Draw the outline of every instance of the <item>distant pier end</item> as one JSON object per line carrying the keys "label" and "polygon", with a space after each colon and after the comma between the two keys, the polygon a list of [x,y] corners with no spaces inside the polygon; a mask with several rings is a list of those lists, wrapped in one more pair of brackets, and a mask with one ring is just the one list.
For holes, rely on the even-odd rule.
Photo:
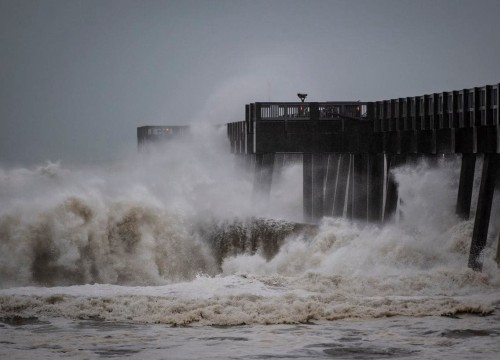
{"label": "distant pier end", "polygon": [[137,135],[138,149],[141,150],[145,145],[152,144],[157,144],[165,142],[183,135],[187,134],[189,130],[189,126],[169,125],[163,126],[143,126],[137,128]]}

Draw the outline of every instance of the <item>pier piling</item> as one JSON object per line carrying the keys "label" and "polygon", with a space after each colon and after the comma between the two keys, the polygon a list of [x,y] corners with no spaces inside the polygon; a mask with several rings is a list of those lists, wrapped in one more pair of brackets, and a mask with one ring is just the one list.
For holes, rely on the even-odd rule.
{"label": "pier piling", "polygon": [[303,211],[304,221],[307,223],[311,223],[313,220],[313,162],[313,158],[311,153],[304,153],[303,156]]}
{"label": "pier piling", "polygon": [[473,187],[475,169],[476,159],[476,154],[463,154],[462,156],[459,186],[457,197],[456,214],[460,217],[465,220],[469,219],[470,214],[471,202]]}
{"label": "pier piling", "polygon": [[385,205],[384,214],[384,222],[388,221],[392,218],[396,211],[399,197],[398,190],[398,185],[393,174],[393,170],[405,162],[405,155],[400,155],[394,154],[388,157],[387,176],[386,201]]}
{"label": "pier piling", "polygon": [[259,207],[263,208],[268,204],[271,188],[273,171],[274,169],[274,154],[256,154],[255,159],[255,170],[253,190],[253,198],[254,204],[259,206]]}
{"label": "pier piling", "polygon": [[326,173],[328,162],[328,155],[323,153],[319,153],[317,154],[313,154],[313,201],[312,216],[313,222],[317,222],[323,217],[324,213],[324,204],[325,190],[324,192],[325,185]]}
{"label": "pier piling", "polygon": [[468,264],[469,267],[476,271],[481,271],[483,263],[480,259],[480,255],[486,244],[490,219],[493,196],[496,182],[496,178],[500,164],[500,154],[485,154],[483,162],[481,181],[478,197],[478,201],[475,219],[472,239]]}
{"label": "pier piling", "polygon": [[338,217],[342,217],[344,214],[344,210],[346,198],[347,189],[349,172],[350,164],[350,154],[340,154],[339,163],[340,161],[335,192],[335,199],[334,203],[333,216]]}
{"label": "pier piling", "polygon": [[374,222],[378,222],[382,221],[383,210],[384,180],[385,158],[385,154],[369,154],[368,163],[369,161],[368,186],[368,221]]}
{"label": "pier piling", "polygon": [[353,219],[363,221],[367,221],[368,209],[368,190],[367,186],[368,180],[368,158],[367,154],[354,154],[353,157],[354,162],[353,165],[353,198],[352,202],[353,210]]}
{"label": "pier piling", "polygon": [[337,183],[338,171],[340,158],[340,154],[328,154],[327,170],[325,188],[324,212],[324,216],[333,216],[334,205],[335,201],[335,194]]}

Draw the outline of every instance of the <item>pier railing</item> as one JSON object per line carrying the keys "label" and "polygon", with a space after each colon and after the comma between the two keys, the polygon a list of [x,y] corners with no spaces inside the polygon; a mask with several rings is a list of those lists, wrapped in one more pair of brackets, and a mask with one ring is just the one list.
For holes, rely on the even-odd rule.
{"label": "pier railing", "polygon": [[476,126],[485,126],[499,124],[498,104],[500,103],[500,97],[499,84],[472,88],[418,96],[379,101],[373,103],[375,108],[373,120],[374,120],[374,131],[391,131],[426,130],[440,128],[464,128]]}
{"label": "pier railing", "polygon": [[[363,133],[371,129],[372,125],[369,121],[373,106],[371,103],[355,102],[311,102],[307,103],[293,102],[269,103],[260,102],[246,105],[245,121],[226,124],[232,152],[247,154],[285,152],[306,152],[312,150],[308,148],[311,144],[315,149],[328,142],[334,146],[330,151],[341,151],[344,142],[338,137],[333,141],[329,141],[328,137],[332,134],[337,134],[357,128],[356,133]],[[349,142],[357,142],[357,134],[349,139]],[[320,134],[328,134],[326,137]]]}
{"label": "pier railing", "polygon": [[[258,109],[259,113],[253,113],[252,120],[310,120],[314,116],[311,112],[311,103],[303,103],[292,102],[288,103],[262,103],[250,104]],[[339,119],[343,117],[347,117],[363,119],[367,118],[367,108],[366,103],[354,102],[325,102],[321,103],[312,103],[312,106],[317,108],[319,119],[324,120]]]}

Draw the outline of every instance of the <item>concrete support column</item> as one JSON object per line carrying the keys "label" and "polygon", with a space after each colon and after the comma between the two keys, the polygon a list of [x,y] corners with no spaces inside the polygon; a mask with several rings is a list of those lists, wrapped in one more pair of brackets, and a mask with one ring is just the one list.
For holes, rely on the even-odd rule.
{"label": "concrete support column", "polygon": [[500,233],[498,234],[497,243],[497,248],[495,260],[499,266],[500,268]]}
{"label": "concrete support column", "polygon": [[324,209],[324,196],[325,198],[324,190],[328,157],[328,155],[323,153],[313,154],[313,166],[312,170],[313,174],[313,193],[312,197],[313,201],[312,208],[312,218],[314,222],[318,221],[323,217]]}
{"label": "concrete support column", "polygon": [[353,211],[354,189],[354,156],[353,154],[349,154],[350,164],[349,162],[348,178],[346,190],[346,202],[345,207],[346,211],[345,216],[347,219],[352,220],[353,218]]}
{"label": "concrete support column", "polygon": [[486,244],[490,218],[492,203],[497,174],[499,173],[500,163],[500,154],[491,153],[489,154],[485,154],[483,164],[482,174],[475,219],[469,258],[468,265],[471,268],[476,271],[481,271],[483,265],[480,259],[480,255]]}
{"label": "concrete support column", "polygon": [[274,175],[273,173],[274,182],[276,183],[280,181],[283,168],[285,164],[285,154],[281,153],[276,153],[274,159]]}
{"label": "concrete support column", "polygon": [[305,223],[311,223],[313,220],[313,178],[312,174],[313,164],[313,157],[311,153],[304,153],[303,156],[303,215]]}
{"label": "concrete support column", "polygon": [[368,187],[369,191],[368,198],[368,221],[377,222],[382,221],[383,211],[383,202],[384,186],[385,172],[384,174],[385,166],[385,154],[370,154],[368,160],[369,164],[368,167]]}
{"label": "concrete support column", "polygon": [[458,192],[457,199],[456,210],[456,214],[460,217],[465,220],[469,219],[473,186],[475,168],[476,160],[476,154],[462,154],[461,166],[460,179]]}
{"label": "concrete support column", "polygon": [[367,220],[368,210],[368,190],[367,186],[368,178],[368,154],[353,154],[353,177],[352,182],[353,186],[352,199],[352,213],[353,219],[365,221]]}
{"label": "concrete support column", "polygon": [[255,154],[255,173],[253,191],[253,200],[255,204],[263,208],[268,204],[271,189],[273,169],[274,169],[274,153],[268,154]]}
{"label": "concrete support column", "polygon": [[388,157],[387,176],[387,182],[386,199],[384,213],[384,223],[390,220],[394,214],[396,210],[399,196],[398,191],[398,186],[396,182],[392,173],[393,169],[405,163],[405,155],[397,155],[395,154]]}
{"label": "concrete support column", "polygon": [[337,153],[328,155],[327,171],[326,175],[324,209],[323,216],[333,216],[334,205],[335,199],[335,193],[337,184],[338,168],[339,168],[340,154]]}
{"label": "concrete support column", "polygon": [[345,202],[347,187],[349,173],[350,161],[350,154],[340,154],[339,159],[338,172],[334,200],[333,216],[338,217],[342,217],[344,213]]}

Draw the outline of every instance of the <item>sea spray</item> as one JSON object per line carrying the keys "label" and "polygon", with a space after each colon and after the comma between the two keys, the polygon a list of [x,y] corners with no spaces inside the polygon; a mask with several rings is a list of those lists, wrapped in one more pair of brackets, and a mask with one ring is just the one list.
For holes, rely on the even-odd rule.
{"label": "sea spray", "polygon": [[92,205],[77,197],[70,197],[54,207],[45,209],[29,220],[11,215],[0,218],[1,253],[0,272],[3,286],[18,286],[36,284],[47,286],[96,283],[131,284],[156,284],[191,279],[199,272],[214,274],[215,269],[212,257],[205,245],[189,234],[179,217],[163,209],[136,202],[116,202],[104,207]]}
{"label": "sea spray", "polygon": [[[239,172],[229,156],[210,165],[208,157],[193,156],[204,147],[198,143],[196,151],[179,154],[167,146],[161,152],[107,169],[72,169],[49,163],[50,171],[21,169],[2,170],[0,193],[3,205],[0,213],[1,263],[0,317],[60,317],[155,323],[182,324],[196,323],[221,325],[291,323],[348,318],[368,318],[400,315],[417,316],[451,314],[466,312],[488,314],[500,305],[500,282],[498,269],[491,256],[492,246],[490,241],[484,255],[485,264],[483,273],[474,272],[466,267],[473,220],[462,221],[453,214],[458,164],[451,162],[437,168],[423,164],[395,169],[401,196],[399,221],[383,225],[354,223],[344,219],[325,218],[315,232],[294,231],[294,223],[284,220],[263,220],[251,205],[251,182],[244,171]],[[300,182],[293,171],[281,180],[290,182],[284,188]],[[211,148],[206,151],[213,156],[217,151]]]}
{"label": "sea spray", "polygon": [[[0,287],[35,285],[53,286],[95,283],[153,285],[192,280],[197,273],[214,275],[219,271],[222,258],[228,255],[228,242],[235,242],[237,237],[235,230],[241,223],[248,238],[237,240],[244,242],[231,247],[230,254],[264,252],[270,259],[295,225],[276,220],[265,222],[254,217],[261,214],[259,205],[251,203],[252,179],[247,169],[235,165],[236,158],[225,149],[225,136],[214,127],[193,128],[192,136],[151,147],[126,161],[105,167],[64,166],[59,163],[49,163],[30,169],[0,169],[0,198],[2,205],[0,212]],[[280,206],[279,200],[272,210],[277,214],[281,208],[300,208],[299,204],[291,204],[289,196],[288,202]],[[297,184],[296,169],[286,178]],[[282,181],[283,189],[290,181]],[[221,242],[220,235],[227,237]]]}
{"label": "sea spray", "polygon": [[192,279],[199,272],[215,275],[216,267],[212,254],[200,237],[190,231],[194,224],[209,217],[250,213],[251,183],[231,165],[234,159],[226,150],[219,134],[212,130],[209,140],[202,142],[192,140],[180,143],[175,142],[156,147],[148,154],[139,154],[123,162],[104,167],[65,167],[58,163],[51,163],[31,169],[0,169],[0,287],[35,285],[50,286],[95,283],[132,284],[160,284]]}

